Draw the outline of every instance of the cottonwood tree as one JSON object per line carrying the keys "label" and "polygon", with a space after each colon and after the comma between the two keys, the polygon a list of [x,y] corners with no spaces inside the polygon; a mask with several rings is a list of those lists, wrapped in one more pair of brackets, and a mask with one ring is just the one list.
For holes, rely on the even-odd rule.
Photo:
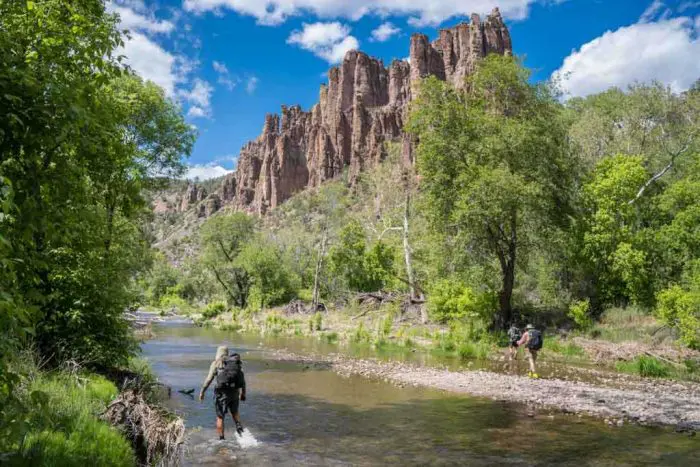
{"label": "cottonwood tree", "polygon": [[233,214],[219,214],[208,219],[201,229],[200,234],[200,243],[203,249],[202,256],[202,261],[212,273],[226,294],[230,303],[244,309],[248,304],[248,299],[252,285],[253,278],[246,268],[241,265],[238,257],[245,246],[253,237],[255,230],[255,222],[252,217],[244,213],[235,213]]}
{"label": "cottonwood tree", "polygon": [[474,262],[487,263],[496,260],[500,270],[499,311],[494,314],[492,327],[503,329],[513,320],[512,297],[518,263],[534,243],[543,240],[541,233],[548,227],[562,224],[568,201],[570,165],[567,158],[566,129],[560,116],[561,107],[548,86],[530,84],[529,73],[514,58],[491,55],[481,62],[462,91],[432,77],[424,80],[411,114],[409,129],[418,139],[417,162],[429,217],[434,230],[459,241],[459,246],[467,251]]}

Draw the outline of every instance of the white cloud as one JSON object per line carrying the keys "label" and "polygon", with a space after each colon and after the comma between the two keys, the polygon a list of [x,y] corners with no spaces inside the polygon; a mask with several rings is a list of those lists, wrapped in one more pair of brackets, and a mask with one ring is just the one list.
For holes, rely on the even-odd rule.
{"label": "white cloud", "polygon": [[[678,12],[681,13],[685,12],[687,10],[696,8],[700,8],[700,1],[695,0],[695,1],[690,0],[692,1],[687,1],[682,3],[678,8]],[[697,22],[698,18],[696,18]]]}
{"label": "white cloud", "polygon": [[670,16],[671,12],[666,6],[664,2],[660,0],[654,0],[646,9],[642,14],[639,20],[642,23],[646,23],[661,19],[665,19]]}
{"label": "white cloud", "polygon": [[258,84],[259,84],[259,80],[257,77],[253,76],[248,78],[246,86],[246,90],[249,94],[253,94],[257,88]]}
{"label": "white cloud", "polygon": [[204,118],[208,117],[208,112],[206,111],[202,108],[195,105],[195,106],[190,107],[190,108],[187,113],[187,116],[191,118]]}
{"label": "white cloud", "polygon": [[135,10],[126,7],[120,6],[111,3],[106,6],[108,11],[118,14],[120,18],[120,27],[132,31],[136,31],[152,33],[160,33],[169,34],[174,28],[174,24],[166,20],[159,20],[150,15],[140,14]]}
{"label": "white cloud", "polygon": [[371,32],[372,40],[379,42],[385,42],[393,36],[401,32],[401,29],[396,27],[390,22],[385,22]]}
{"label": "white cloud", "polygon": [[566,97],[583,96],[602,91],[612,86],[625,87],[635,82],[648,82],[656,80],[670,86],[673,91],[678,92],[689,88],[700,75],[700,43],[698,39],[698,25],[696,20],[685,17],[681,17],[650,22],[641,22],[609,32],[585,44],[565,58],[560,69],[553,74],[553,78],[561,80]]}
{"label": "white cloud", "polygon": [[234,171],[215,164],[208,164],[206,165],[195,165],[189,166],[184,176],[185,179],[192,180],[196,178],[200,180],[205,180],[222,177]]}
{"label": "white cloud", "polygon": [[238,13],[255,17],[260,24],[273,25],[280,24],[290,17],[310,13],[322,18],[336,18],[340,17],[356,20],[366,15],[376,15],[382,17],[393,15],[398,16],[413,16],[412,24],[420,26],[437,25],[451,17],[468,15],[472,13],[487,14],[495,7],[499,6],[504,17],[513,20],[522,20],[528,16],[530,4],[539,3],[551,3],[553,0],[474,0],[466,1],[444,0],[419,1],[413,0],[232,0],[184,0],[183,5],[185,10],[197,12],[213,11],[219,13],[226,8]]}
{"label": "white cloud", "polygon": [[131,38],[126,40],[124,46],[117,51],[117,55],[124,55],[126,58],[125,62],[138,74],[146,80],[152,81],[163,88],[168,96],[174,96],[176,85],[183,79],[178,74],[178,59],[146,36],[141,33],[131,33]]}
{"label": "white cloud", "polygon": [[212,65],[214,69],[217,73],[224,74],[229,74],[229,71],[226,65],[222,63],[217,61],[213,61]]}
{"label": "white cloud", "polygon": [[203,118],[211,116],[211,104],[210,102],[213,91],[213,87],[207,82],[198,78],[194,81],[193,87],[189,91],[181,90],[178,95],[186,102],[192,105],[189,110],[187,115],[190,117],[194,117]]}
{"label": "white cloud", "polygon": [[331,63],[336,63],[341,62],[347,51],[359,48],[359,43],[355,37],[349,35],[351,30],[348,26],[344,25],[339,22],[334,22],[328,23],[319,22],[311,24],[304,23],[302,31],[294,30],[287,40],[287,44],[294,44],[312,52],[319,57]]}
{"label": "white cloud", "polygon": [[194,63],[182,55],[176,55],[168,51],[155,40],[153,36],[170,34],[174,29],[174,23],[170,21],[157,19],[148,9],[142,0],[113,0],[106,5],[108,11],[119,14],[120,18],[120,27],[130,30],[129,37],[124,37],[124,45],[116,50],[116,54],[126,56],[125,63],[136,73],[146,80],[152,81],[163,88],[168,96],[173,97],[177,94],[177,87],[187,81],[187,76],[193,69]]}
{"label": "white cloud", "polygon": [[222,85],[226,87],[229,91],[233,90],[240,82],[240,78],[236,76],[231,75],[227,67],[223,62],[213,61],[212,65],[218,76],[217,82]]}

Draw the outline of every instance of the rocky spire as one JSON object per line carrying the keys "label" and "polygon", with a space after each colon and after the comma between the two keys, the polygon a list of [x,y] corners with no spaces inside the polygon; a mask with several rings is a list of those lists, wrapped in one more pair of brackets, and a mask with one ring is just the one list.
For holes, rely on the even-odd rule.
{"label": "rocky spire", "polygon": [[347,166],[352,182],[359,173],[372,167],[385,157],[385,142],[395,141],[403,144],[402,154],[405,162],[412,162],[412,142],[403,133],[408,104],[416,92],[420,79],[432,75],[458,86],[462,85],[478,61],[490,53],[510,55],[512,51],[510,35],[497,8],[483,22],[478,15],[472,15],[470,23],[463,23],[451,28],[441,30],[437,39],[431,43],[425,34],[413,34],[410,44],[410,62],[394,60],[387,69],[382,62],[359,51],[349,51],[340,66],[331,68],[328,73],[328,83],[321,86],[318,103],[307,113],[298,106],[282,108],[281,115],[267,115],[261,136],[242,147],[236,172],[227,176],[217,195],[222,204],[232,204],[238,209],[259,213],[275,207],[299,191],[339,176]]}

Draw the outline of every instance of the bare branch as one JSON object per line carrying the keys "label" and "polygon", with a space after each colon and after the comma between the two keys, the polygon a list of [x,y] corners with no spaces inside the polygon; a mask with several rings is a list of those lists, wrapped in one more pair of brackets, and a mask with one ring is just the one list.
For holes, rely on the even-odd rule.
{"label": "bare branch", "polygon": [[381,240],[385,234],[391,231],[399,231],[403,230],[403,227],[391,227],[387,228],[379,235],[378,240]]}

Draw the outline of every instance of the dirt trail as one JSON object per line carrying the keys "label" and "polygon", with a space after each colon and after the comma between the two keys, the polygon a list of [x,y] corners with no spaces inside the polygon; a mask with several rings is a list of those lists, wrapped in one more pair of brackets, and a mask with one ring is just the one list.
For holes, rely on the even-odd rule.
{"label": "dirt trail", "polygon": [[341,355],[321,356],[301,355],[285,351],[272,351],[273,357],[280,360],[296,361],[308,365],[329,368],[342,375],[360,375],[365,377],[382,379],[395,384],[430,387],[456,393],[525,404],[530,407],[554,409],[569,413],[584,414],[607,419],[610,424],[636,423],[644,425],[673,425],[680,431],[700,431],[700,384],[640,379],[628,384],[622,379],[620,389],[558,379],[541,379],[535,380],[524,377],[484,371],[450,371],[445,369],[422,367],[396,362],[355,359]]}

